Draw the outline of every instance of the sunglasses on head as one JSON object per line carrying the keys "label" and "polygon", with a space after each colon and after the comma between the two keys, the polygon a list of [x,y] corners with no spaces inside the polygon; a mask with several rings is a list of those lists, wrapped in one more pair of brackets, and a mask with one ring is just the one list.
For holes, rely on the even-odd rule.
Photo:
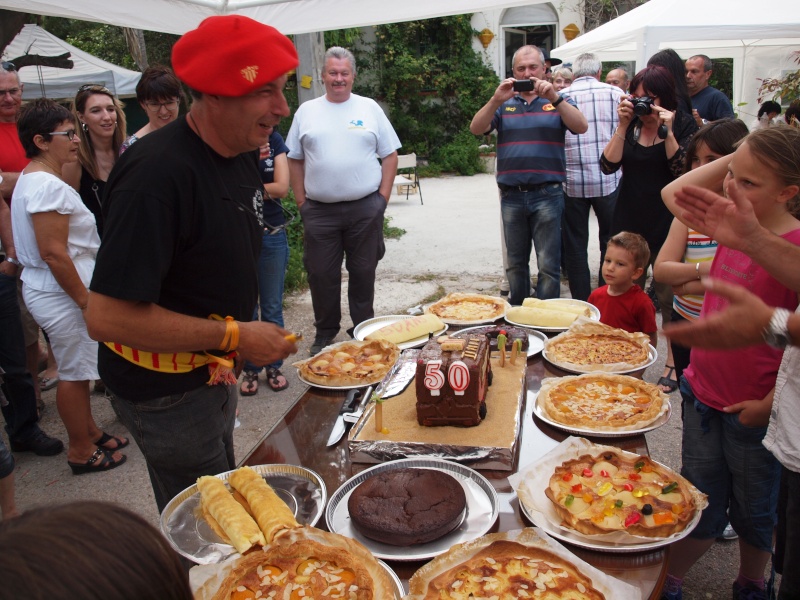
{"label": "sunglasses on head", "polygon": [[9,61],[1,61],[0,65],[4,71],[9,72],[13,72],[17,71],[16,65],[13,63]]}
{"label": "sunglasses on head", "polygon": [[101,84],[84,84],[78,88],[78,93],[84,92],[88,91],[99,92],[111,95],[111,93],[106,87]]}

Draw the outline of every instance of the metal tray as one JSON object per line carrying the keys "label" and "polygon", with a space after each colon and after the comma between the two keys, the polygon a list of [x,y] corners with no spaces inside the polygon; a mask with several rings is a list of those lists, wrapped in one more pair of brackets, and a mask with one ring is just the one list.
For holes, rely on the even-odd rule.
{"label": "metal tray", "polygon": [[398,576],[386,563],[379,559],[376,559],[380,566],[384,568],[387,573],[392,581],[394,589],[395,600],[402,600],[405,595],[405,591],[403,586],[402,581]]}
{"label": "metal tray", "polygon": [[[479,473],[460,464],[439,459],[411,458],[384,463],[366,470],[346,481],[331,497],[325,512],[326,523],[330,531],[355,539],[363,544],[378,558],[399,561],[410,561],[430,559],[448,550],[452,545],[468,541],[486,534],[497,519],[499,508],[498,496],[493,486]],[[443,471],[454,477],[464,486],[467,502],[466,516],[459,527],[441,538],[428,543],[405,547],[386,544],[365,537],[358,533],[352,525],[347,507],[349,496],[358,485],[373,475],[403,468],[425,468]]]}
{"label": "metal tray", "polygon": [[[357,340],[362,341],[370,334],[384,326],[403,320],[414,318],[414,315],[386,315],[388,316],[375,317],[362,322],[356,326],[353,332],[353,337]],[[430,335],[426,334],[396,345],[402,350],[424,346]],[[449,325],[445,324],[443,328],[432,333],[434,337],[438,336],[447,331]]]}
{"label": "metal tray", "polygon": [[[198,517],[200,494],[195,483],[172,499],[161,514],[160,521],[161,530],[175,550],[188,559],[201,564],[208,564],[221,562],[237,552],[234,547],[222,541],[220,537],[212,531],[204,519]],[[276,464],[272,465],[258,465],[251,467],[260,474],[290,508],[300,525],[315,525],[321,517],[327,498],[327,492],[324,482],[318,474],[309,469],[293,465]],[[225,484],[233,470],[217,475]]]}
{"label": "metal tray", "polygon": [[[567,298],[552,298],[543,301],[548,302],[558,302],[578,305],[588,307],[591,312],[590,319],[596,321],[600,320],[601,314],[598,308],[587,302],[575,299]],[[534,325],[517,323],[511,320],[506,315],[505,319],[507,323],[520,327],[530,329],[534,329],[539,331],[551,333],[556,332],[563,332],[568,330],[569,326],[556,327],[552,326],[538,326]]]}

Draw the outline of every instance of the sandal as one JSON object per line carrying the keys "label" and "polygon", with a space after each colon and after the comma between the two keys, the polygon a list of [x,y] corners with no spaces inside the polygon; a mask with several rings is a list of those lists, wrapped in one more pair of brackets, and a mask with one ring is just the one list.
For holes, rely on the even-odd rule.
{"label": "sandal", "polygon": [[[112,452],[116,451],[129,445],[129,439],[110,435],[104,432],[103,431],[101,437],[97,440],[93,442],[95,445],[104,450]],[[113,440],[116,444],[113,448],[106,445]]]}
{"label": "sandal", "polygon": [[59,378],[57,375],[53,377],[49,377],[43,376],[39,377],[39,385],[41,391],[48,391],[55,387],[59,382]]}
{"label": "sandal", "polygon": [[665,367],[668,371],[667,375],[662,377],[658,380],[657,385],[661,387],[661,391],[665,393],[671,393],[678,389],[678,382],[676,379],[672,379],[672,376],[675,370],[675,366],[665,365]]}
{"label": "sandal", "polygon": [[242,382],[240,386],[240,394],[243,396],[251,396],[256,394],[258,390],[258,373],[256,372],[244,370],[243,375]]}
{"label": "sandal", "polygon": [[74,475],[79,475],[110,470],[119,466],[126,462],[127,457],[123,454],[120,460],[114,460],[113,453],[98,447],[89,459],[84,463],[76,463],[67,461]]}
{"label": "sandal", "polygon": [[[287,388],[289,384],[285,377],[278,368],[271,367],[267,370],[266,375],[267,382],[271,389],[276,392],[281,391]],[[282,384],[279,378],[284,379]]]}

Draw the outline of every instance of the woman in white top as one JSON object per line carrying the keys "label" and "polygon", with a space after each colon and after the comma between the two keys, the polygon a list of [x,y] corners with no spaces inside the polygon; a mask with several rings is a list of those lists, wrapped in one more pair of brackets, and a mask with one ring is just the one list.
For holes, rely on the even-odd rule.
{"label": "woman in white top", "polygon": [[97,378],[97,344],[89,336],[82,316],[89,299],[88,288],[100,242],[92,213],[84,204],[77,192],[61,179],[63,166],[77,161],[80,138],[73,115],[65,108],[50,100],[37,99],[23,107],[17,123],[20,140],[30,162],[21,173],[13,194],[12,221],[17,255],[24,268],[21,276],[25,302],[37,322],[48,334],[58,365],[57,407],[69,437],[68,464],[75,475],[111,469],[122,464],[127,458],[117,451],[129,443],[127,439],[108,435],[99,429],[92,416],[89,395],[89,382]]}

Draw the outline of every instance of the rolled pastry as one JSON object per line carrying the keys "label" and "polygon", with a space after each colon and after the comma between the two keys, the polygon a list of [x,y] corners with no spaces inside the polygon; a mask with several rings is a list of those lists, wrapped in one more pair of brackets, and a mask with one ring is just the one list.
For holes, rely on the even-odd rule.
{"label": "rolled pastry", "polygon": [[386,325],[367,335],[364,339],[371,340],[386,340],[396,344],[402,343],[444,329],[444,324],[439,317],[432,313],[428,313],[407,319],[402,319],[396,322]]}
{"label": "rolled pastry", "polygon": [[234,498],[223,482],[216,477],[204,476],[197,479],[197,485],[201,495],[201,500],[205,509],[212,515],[238,552],[242,554],[257,544],[262,546],[266,545],[265,538],[258,525],[242,506]]}
{"label": "rolled pastry", "polygon": [[553,310],[535,307],[517,306],[508,310],[506,314],[507,319],[515,323],[546,327],[568,327],[577,319],[578,315],[572,312]]}
{"label": "rolled pastry", "polygon": [[579,316],[591,317],[591,311],[588,306],[576,304],[568,301],[561,302],[557,300],[551,301],[546,301],[535,298],[527,298],[523,300],[522,306],[527,307],[573,313]]}
{"label": "rolled pastry", "polygon": [[259,526],[267,541],[271,543],[275,535],[281,530],[294,528],[299,526],[292,512],[289,508],[259,474],[249,467],[243,467],[230,474],[229,481],[231,486],[244,496]]}

